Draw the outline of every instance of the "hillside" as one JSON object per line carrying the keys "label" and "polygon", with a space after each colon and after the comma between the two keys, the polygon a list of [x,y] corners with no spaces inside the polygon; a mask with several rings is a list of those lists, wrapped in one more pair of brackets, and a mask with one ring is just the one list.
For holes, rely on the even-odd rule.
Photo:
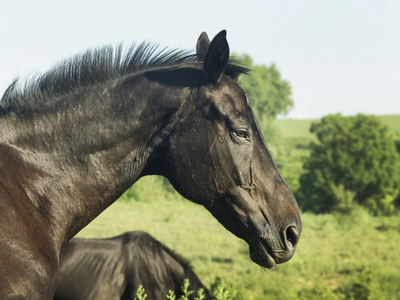
{"label": "hillside", "polygon": [[[281,120],[277,120],[276,124],[280,130],[280,132],[284,138],[305,138],[312,139],[315,137],[309,133],[309,130],[311,123],[319,121],[316,119],[285,119]],[[400,115],[386,115],[377,117],[382,120],[381,121],[388,126],[390,130],[400,137]]]}
{"label": "hillside", "polygon": [[[296,195],[296,192],[299,186],[299,178],[303,170],[303,163],[305,159],[309,154],[308,146],[311,141],[316,140],[316,136],[309,132],[310,127],[313,122],[317,122],[320,120],[314,119],[306,119],[302,120],[298,119],[285,119],[283,120],[277,120],[276,125],[279,131],[280,138],[274,143],[269,143],[268,145],[275,160],[282,174]],[[377,116],[384,124],[388,126],[390,130],[394,133],[396,139],[400,140],[400,115],[387,115],[385,116]]]}

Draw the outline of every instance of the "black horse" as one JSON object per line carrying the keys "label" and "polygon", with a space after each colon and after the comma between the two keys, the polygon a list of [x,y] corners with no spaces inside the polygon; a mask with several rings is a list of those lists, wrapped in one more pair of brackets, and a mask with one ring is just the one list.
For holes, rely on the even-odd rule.
{"label": "black horse", "polygon": [[226,31],[222,31],[210,42],[204,33],[197,42],[197,56],[180,51],[160,51],[146,43],[131,47],[125,54],[121,47],[115,49],[108,47],[95,51],[89,51],[62,64],[28,83],[21,90],[15,82],[6,91],[0,104],[0,298],[52,299],[56,288],[60,248],[73,236],[110,205],[142,176],[153,174],[165,176],[184,197],[205,207],[231,232],[248,243],[251,259],[260,266],[271,268],[290,259],[294,253],[302,228],[298,206],[290,189],[279,172],[265,143],[245,92],[237,85],[236,78],[247,70],[229,61],[229,48],[226,38]]}
{"label": "black horse", "polygon": [[[186,260],[170,250],[149,234],[142,231],[132,231],[110,239],[81,239],[75,238],[70,241],[62,248],[60,258],[60,272],[54,300],[91,300],[110,299],[133,300],[140,285],[144,288],[148,299],[165,299],[170,289],[174,291],[177,299],[182,295],[182,287],[185,279],[189,279],[189,288],[192,292],[202,288],[207,299],[213,299],[211,295],[201,282]],[[190,295],[189,299],[194,299],[197,293]]]}

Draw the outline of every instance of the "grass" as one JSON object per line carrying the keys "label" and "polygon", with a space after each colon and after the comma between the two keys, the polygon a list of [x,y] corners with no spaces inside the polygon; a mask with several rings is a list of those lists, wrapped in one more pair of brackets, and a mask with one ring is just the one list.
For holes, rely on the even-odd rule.
{"label": "grass", "polygon": [[[223,277],[232,299],[321,299],[334,299],[350,295],[350,291],[363,292],[369,295],[367,299],[400,299],[400,275],[398,271],[400,267],[400,219],[396,217],[371,217],[361,209],[348,216],[344,215],[324,215],[302,214],[303,226],[303,233],[296,253],[292,260],[271,270],[264,270],[254,264],[249,258],[247,244],[226,231],[204,208],[182,199],[170,200],[149,198],[149,202],[117,201],[77,235],[81,237],[102,238],[114,236],[130,230],[145,230],[170,247],[190,260],[194,266],[196,272],[207,287],[212,287]],[[154,183],[154,178],[150,177],[141,180],[138,184],[150,186]]]}
{"label": "grass", "polygon": [[309,120],[289,119],[283,119],[281,120],[276,120],[277,127],[279,128],[281,136],[284,138],[308,139],[314,139],[314,137],[309,131],[310,127],[313,122],[317,122],[319,120],[307,119]]}
{"label": "grass", "polygon": [[388,126],[390,130],[396,134],[396,136],[400,138],[400,115],[387,115],[385,116],[379,116],[379,118],[383,123],[384,124]]}

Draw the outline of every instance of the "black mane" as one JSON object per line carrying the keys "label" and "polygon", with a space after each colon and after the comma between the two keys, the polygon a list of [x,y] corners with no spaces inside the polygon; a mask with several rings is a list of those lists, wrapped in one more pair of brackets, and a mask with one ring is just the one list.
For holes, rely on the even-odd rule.
{"label": "black mane", "polygon": [[[0,115],[5,112],[28,110],[39,106],[46,103],[53,102],[65,95],[72,93],[78,93],[89,87],[110,81],[117,78],[125,75],[148,71],[154,69],[166,68],[179,65],[185,63],[200,63],[197,55],[188,53],[190,51],[164,48],[160,50],[158,46],[143,42],[137,45],[133,44],[125,50],[122,44],[116,47],[108,46],[93,50],[89,50],[72,58],[60,63],[42,75],[34,77],[21,88],[18,79],[13,82],[6,90],[0,102]],[[240,74],[247,73],[247,69],[241,66],[232,60],[225,69],[225,74],[233,78],[237,78]]]}

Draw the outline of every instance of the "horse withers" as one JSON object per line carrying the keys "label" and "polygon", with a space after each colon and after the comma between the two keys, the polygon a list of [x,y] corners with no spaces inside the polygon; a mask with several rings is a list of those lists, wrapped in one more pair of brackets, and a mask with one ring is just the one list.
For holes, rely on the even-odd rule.
{"label": "horse withers", "polygon": [[148,233],[141,231],[134,231],[125,233],[116,237],[105,239],[87,239],[75,238],[70,241],[62,248],[60,258],[60,272],[54,300],[107,300],[111,299],[134,300],[139,286],[143,287],[148,299],[165,299],[169,291],[173,291],[178,300],[183,294],[182,287],[186,278],[189,280],[189,290],[194,292],[188,299],[195,299],[198,289],[204,289],[205,300],[213,298],[208,290],[202,283],[186,260],[163,245]]}
{"label": "horse withers", "polygon": [[0,298],[52,299],[56,286],[60,249],[67,241],[116,200],[141,177],[152,174],[165,176],[184,197],[205,207],[231,232],[248,243],[251,260],[263,267],[271,268],[290,259],[294,254],[302,228],[298,206],[290,189],[279,172],[264,141],[246,93],[239,87],[236,78],[248,70],[230,61],[226,31],[222,31],[210,42],[206,34],[200,35],[195,56],[181,51],[157,51],[155,47],[145,43],[126,49],[109,47],[84,53],[55,67],[48,72],[19,88],[15,81],[6,91],[0,102],[0,256]]}

